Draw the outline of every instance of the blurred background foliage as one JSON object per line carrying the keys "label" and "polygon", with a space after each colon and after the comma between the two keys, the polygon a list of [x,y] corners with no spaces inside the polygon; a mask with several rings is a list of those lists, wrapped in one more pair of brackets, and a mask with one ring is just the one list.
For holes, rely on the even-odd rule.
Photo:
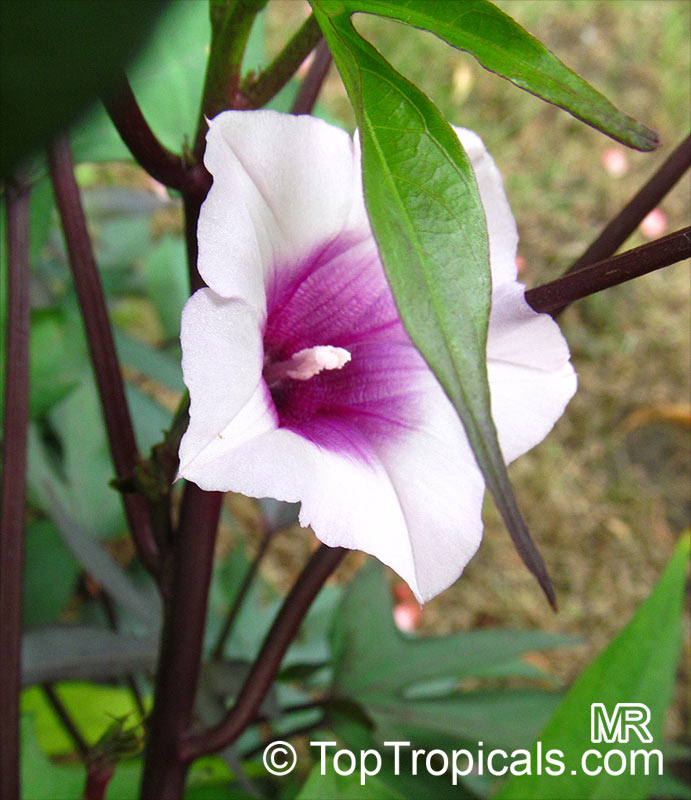
{"label": "blurred background foliage", "polygon": [[[677,265],[577,303],[561,317],[579,377],[579,391],[550,437],[510,468],[517,496],[552,574],[561,610],[555,617],[516,554],[492,504],[487,502],[485,540],[461,581],[419,611],[396,578],[388,576],[399,625],[426,635],[460,634],[444,646],[461,647],[463,632],[501,628],[536,629],[556,636],[519,647],[502,677],[520,730],[496,731],[497,741],[529,744],[558,702],[552,689],[571,682],[623,627],[652,588],[689,520],[689,286],[686,266]],[[376,18],[356,17],[356,24],[392,63],[434,99],[451,122],[477,130],[498,163],[518,222],[521,277],[530,287],[560,275],[687,133],[691,103],[689,38],[691,9],[685,1],[502,0],[499,5],[626,112],[658,131],[664,145],[651,155],[626,150],[604,136],[481,69],[472,58],[419,31]],[[24,619],[30,632],[56,622],[113,629],[149,645],[128,652],[133,673],[151,669],[158,621],[152,589],[135,562],[118,496],[108,485],[112,472],[83,333],[45,167],[38,158],[32,169],[37,181],[31,199],[32,277],[30,492]],[[135,166],[100,107],[93,107],[73,129],[73,145],[96,254],[107,295],[142,453],[159,440],[181,395],[179,315],[188,292],[180,201]],[[209,37],[207,3],[182,0],[168,6],[145,50],[128,73],[147,119],[164,144],[179,151],[194,133]],[[385,583],[370,569],[358,578],[359,593],[340,605],[343,587],[366,558],[354,552],[321,595],[285,662],[284,679],[267,703],[266,716],[273,719],[279,706],[304,703],[331,681],[328,630],[373,625],[372,614],[387,614]],[[294,523],[294,509],[287,509],[224,653],[227,660],[205,671],[201,716],[212,720],[239,684],[283,595],[317,541]],[[73,748],[38,686],[24,692],[26,797],[74,797],[80,789]],[[217,640],[227,610],[263,535],[262,511],[255,501],[229,496],[224,510],[207,632],[209,649]],[[60,695],[92,743],[117,715],[138,715],[131,690],[119,680],[99,685],[74,680],[59,684]],[[246,58],[246,69],[260,69],[309,12],[302,0],[275,0],[257,21]],[[691,205],[687,180],[665,198],[655,219],[631,238],[628,248],[687,224]],[[670,741],[689,741],[689,616],[685,614],[685,653],[665,731]],[[244,796],[211,787],[227,783],[236,755],[199,761],[190,778],[189,797]],[[316,112],[352,131],[353,116],[340,80],[332,69]],[[328,712],[346,742],[357,741],[367,727],[347,705]],[[117,769],[108,797],[131,797],[139,766],[135,760]],[[431,741],[464,727],[470,739],[492,734],[452,714]],[[274,734],[319,720],[310,709],[273,722]],[[254,725],[238,743],[238,753],[253,752],[267,732]],[[293,80],[272,105],[287,110],[298,83]],[[37,638],[33,670],[46,669],[46,645]],[[74,637],[73,652],[53,653],[68,661],[84,653],[84,642]],[[150,703],[148,682],[136,678],[145,707]],[[284,796],[295,796],[299,784],[284,780]],[[263,775],[260,761],[248,766],[249,779]],[[94,537],[102,542],[105,561],[89,547]],[[485,794],[491,787],[479,781],[465,790]],[[359,608],[346,605],[358,596],[370,602]]]}

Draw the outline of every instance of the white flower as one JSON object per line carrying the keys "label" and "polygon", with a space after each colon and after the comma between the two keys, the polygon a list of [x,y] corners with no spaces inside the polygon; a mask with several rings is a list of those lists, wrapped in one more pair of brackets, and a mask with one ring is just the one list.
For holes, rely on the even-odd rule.
{"label": "white flower", "polygon": [[[453,584],[481,542],[484,483],[462,425],[433,374],[410,341],[400,321],[371,232],[362,192],[359,146],[345,132],[312,117],[283,115],[273,111],[231,112],[220,113],[209,125],[205,163],[214,180],[199,219],[199,271],[209,287],[192,295],[182,316],[183,372],[191,397],[190,424],[180,446],[180,475],[204,488],[301,503],[300,521],[328,545],[362,550],[376,556],[402,576],[422,603]],[[524,300],[524,287],[516,281],[517,232],[497,168],[474,132],[457,130],[473,164],[488,222],[493,288],[487,353],[493,415],[507,463],[542,440],[562,413],[577,385],[567,346],[551,317],[535,313]]]}

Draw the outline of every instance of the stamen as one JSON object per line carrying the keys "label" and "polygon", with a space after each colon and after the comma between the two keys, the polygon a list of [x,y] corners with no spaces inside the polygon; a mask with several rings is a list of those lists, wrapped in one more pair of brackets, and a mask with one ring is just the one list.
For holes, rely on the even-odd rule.
{"label": "stamen", "polygon": [[263,376],[269,388],[285,378],[305,381],[325,370],[340,369],[351,360],[351,354],[346,349],[329,345],[325,346],[317,346],[304,349],[294,354],[288,360],[266,364],[263,370]]}

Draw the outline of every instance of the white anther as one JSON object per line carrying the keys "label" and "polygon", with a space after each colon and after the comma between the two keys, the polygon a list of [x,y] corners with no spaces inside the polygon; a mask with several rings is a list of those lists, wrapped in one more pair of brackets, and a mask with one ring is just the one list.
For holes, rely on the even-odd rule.
{"label": "white anther", "polygon": [[306,381],[325,370],[340,369],[351,360],[351,354],[346,349],[328,345],[308,348],[299,351],[285,361],[270,363],[265,366],[263,372],[264,378],[269,386],[270,386],[285,378]]}

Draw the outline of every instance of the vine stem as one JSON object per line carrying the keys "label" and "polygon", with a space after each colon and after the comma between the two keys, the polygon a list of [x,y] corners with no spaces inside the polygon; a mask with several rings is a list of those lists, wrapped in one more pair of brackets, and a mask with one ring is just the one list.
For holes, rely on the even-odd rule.
{"label": "vine stem", "polygon": [[74,721],[64,705],[53,685],[49,683],[44,683],[41,687],[46,698],[74,745],[82,760],[86,761],[90,753],[89,747],[86,741],[77,727]]}
{"label": "vine stem", "polygon": [[172,591],[167,599],[156,680],[154,708],[150,720],[141,796],[142,800],[175,800],[182,796],[189,764],[179,756],[179,741],[190,725],[198,680],[216,533],[223,494],[216,492],[206,492],[189,482],[184,490],[174,556]]}
{"label": "vine stem", "polygon": [[579,299],[691,257],[691,227],[687,227],[657,240],[572,272],[568,272],[559,279],[529,290],[525,294],[525,299],[534,310],[555,316],[569,304]]}
{"label": "vine stem", "polygon": [[3,658],[0,673],[0,718],[3,730],[0,739],[0,796],[9,800],[19,800],[19,700],[21,669],[21,626],[24,508],[26,481],[26,454],[29,398],[29,315],[30,309],[29,286],[30,277],[29,254],[29,213],[30,191],[26,184],[7,185],[6,203],[8,266],[5,396],[3,431],[3,462],[0,516],[0,608],[3,614],[0,629],[0,652]]}
{"label": "vine stem", "polygon": [[267,0],[210,0],[211,39],[210,52],[206,70],[202,100],[193,149],[194,157],[198,162],[202,159],[206,129],[206,118],[211,119],[225,109],[240,107],[238,103],[238,89],[240,85],[243,56],[255,17],[266,6]]}
{"label": "vine stem", "polygon": [[340,563],[348,551],[342,547],[332,548],[322,544],[312,556],[286,598],[266,637],[233,707],[222,721],[213,728],[198,734],[189,734],[179,742],[179,756],[186,762],[231,745],[257,715],[260,706],[278,672],[283,657],[299,628],[312,602],[327,579]]}
{"label": "vine stem", "polygon": [[[48,151],[52,180],[68,251],[70,264],[84,324],[106,426],[111,455],[118,479],[124,479],[131,475],[139,461],[139,457],[108,314],[105,297],[93,253],[79,191],[74,174],[74,164],[68,139],[64,135],[57,138]],[[145,500],[141,495],[123,492],[122,497],[131,533],[141,561],[155,577],[159,571],[159,553]]]}
{"label": "vine stem", "polygon": [[262,107],[277,94],[288,82],[309,54],[317,45],[322,38],[322,32],[313,13],[308,18],[288,42],[268,68],[263,72],[251,83],[246,82],[241,86],[234,107],[246,109]]}
{"label": "vine stem", "polygon": [[316,47],[314,58],[302,83],[291,109],[291,113],[297,115],[311,113],[332,62],[332,56],[327,42],[323,38]]}
{"label": "vine stem", "polygon": [[691,165],[691,134],[678,145],[658,170],[620,212],[605,227],[595,240],[567,271],[574,272],[585,266],[600,262],[612,256],[643,220],[657,205],[673,187]]}
{"label": "vine stem", "polygon": [[118,133],[140,166],[144,169],[156,180],[171,188],[181,191],[189,185],[189,171],[181,157],[164,147],[156,137],[149,126],[140,109],[125,73],[123,72],[118,75],[114,89],[101,99]]}

